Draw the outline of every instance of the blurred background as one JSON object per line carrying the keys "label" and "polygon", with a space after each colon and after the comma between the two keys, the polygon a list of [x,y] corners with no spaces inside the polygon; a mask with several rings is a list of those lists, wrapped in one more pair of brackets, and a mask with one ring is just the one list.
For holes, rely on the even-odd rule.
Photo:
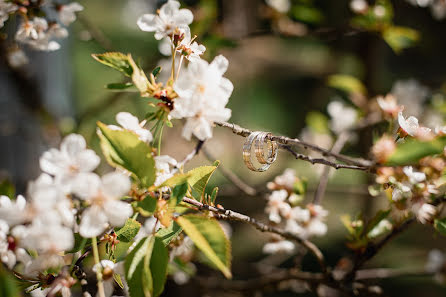
{"label": "blurred background", "polygon": [[[372,98],[392,92],[400,100],[418,107],[419,116],[425,115],[424,121],[444,122],[444,93],[446,89],[446,44],[444,37],[446,30],[446,0],[435,1],[439,8],[415,0],[375,1],[365,2],[368,6],[385,8],[384,17],[371,16],[363,9],[364,1],[321,1],[305,0],[289,1],[235,0],[180,1],[195,14],[191,31],[207,49],[203,59],[211,61],[216,54],[224,54],[230,62],[227,76],[235,86],[229,105],[233,114],[230,121],[252,130],[262,130],[292,137],[302,137],[330,149],[334,136],[328,128],[330,117],[326,104],[336,99],[356,109],[359,116],[373,109]],[[141,118],[149,111],[148,100],[135,93],[116,92],[105,89],[105,84],[122,81],[122,75],[92,60],[91,54],[115,51],[130,53],[148,72],[170,60],[159,53],[157,42],[150,33],[140,31],[136,25],[137,18],[144,13],[152,13],[166,1],[144,0],[79,1],[85,8],[78,20],[71,28],[70,38],[62,43],[61,51],[49,53],[26,51],[30,64],[15,69],[7,61],[7,41],[2,41],[0,57],[0,178],[11,180],[19,193],[25,193],[27,181],[38,176],[39,155],[50,146],[57,146],[64,134],[75,132],[83,135],[91,147],[100,154],[95,122],[115,123],[114,116],[118,111],[128,111]],[[368,188],[374,177],[358,171],[339,170],[331,174],[323,205],[330,211],[327,236],[315,240],[325,254],[330,265],[336,265],[341,258],[351,254],[345,245],[346,232],[339,218],[343,214],[370,216],[386,203],[386,198],[369,196]],[[293,159],[283,152],[268,172],[261,174],[249,171],[243,164],[241,151],[244,139],[216,126],[213,138],[204,144],[213,159],[221,160],[223,165],[261,193],[266,191],[266,183],[289,167],[295,169],[299,177],[308,179],[308,189],[305,199],[311,201],[321,173],[321,168]],[[446,240],[435,233],[431,227],[418,224],[392,242],[366,266],[371,267],[394,267],[423,268],[431,248],[445,248]],[[249,279],[260,274],[261,264],[278,263],[283,267],[293,267],[295,258],[277,259],[262,253],[263,244],[270,238],[247,225],[232,224],[233,274],[235,279]],[[164,296],[291,296],[297,293],[292,286],[264,288],[261,293],[255,289],[242,292],[217,290],[202,284],[223,276],[197,261],[198,277],[181,286],[169,279]],[[218,171],[210,183],[220,187],[219,204],[266,221],[264,193],[251,197],[239,190]],[[379,282],[387,296],[445,296],[446,289],[431,277],[408,277]],[[172,128],[165,130],[162,152],[181,161],[196,145],[181,138],[182,123],[177,121]],[[378,127],[359,130],[356,136],[344,149],[343,153],[366,158]],[[318,270],[310,255],[303,258],[303,270]],[[187,167],[212,163],[200,154]],[[99,171],[110,170],[104,161]],[[308,292],[298,294],[313,296]],[[442,15],[440,4],[444,5]]]}

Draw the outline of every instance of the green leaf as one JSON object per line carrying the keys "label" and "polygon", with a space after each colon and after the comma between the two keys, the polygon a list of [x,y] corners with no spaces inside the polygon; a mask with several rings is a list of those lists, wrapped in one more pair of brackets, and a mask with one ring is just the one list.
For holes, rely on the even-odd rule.
{"label": "green leaf", "polygon": [[200,197],[204,197],[204,193],[206,188],[206,186],[210,178],[219,165],[219,161],[217,161],[211,166],[203,166],[195,168],[186,173],[190,175],[189,176],[188,181],[192,188],[196,191],[202,196]]}
{"label": "green leaf", "polygon": [[157,77],[157,75],[161,72],[162,68],[159,66],[155,68],[152,72],[153,76],[156,77]]}
{"label": "green leaf", "polygon": [[22,296],[18,286],[18,283],[15,278],[11,274],[7,272],[3,265],[0,265],[0,296],[5,297],[17,297]]}
{"label": "green leaf", "polygon": [[129,56],[119,52],[106,52],[108,53],[100,54],[92,54],[92,57],[99,62],[105,65],[115,69],[121,72],[125,75],[130,77],[133,73],[133,69],[131,65],[130,66]]}
{"label": "green leaf", "polygon": [[398,144],[396,149],[393,153],[387,160],[385,163],[386,165],[395,166],[409,165],[417,163],[420,159],[427,156],[434,155],[442,153],[446,144],[446,136],[442,136],[430,141],[425,141],[414,139],[409,139],[402,143]]}
{"label": "green leaf", "polygon": [[329,86],[343,91],[349,94],[360,94],[365,95],[366,93],[366,89],[365,87],[360,80],[352,76],[348,75],[341,74],[337,74],[335,75],[330,75],[327,82]]}
{"label": "green leaf", "polygon": [[347,230],[350,235],[354,236],[356,232],[354,228],[352,227],[352,223],[350,215],[342,215],[340,218],[344,226]]}
{"label": "green leaf", "polygon": [[132,80],[137,89],[141,92],[141,95],[149,96],[147,94],[148,88],[150,85],[150,83],[142,69],[138,67],[132,58],[130,54],[128,57],[129,61],[130,64],[133,69],[132,78]]}
{"label": "green leaf", "polygon": [[435,229],[442,235],[446,236],[446,218],[442,218],[444,219],[435,219],[434,224]]}
{"label": "green leaf", "polygon": [[189,173],[180,173],[176,174],[167,180],[163,182],[160,186],[157,187],[157,189],[165,187],[173,187],[177,185],[186,183],[191,176],[191,174]]}
{"label": "green leaf", "polygon": [[111,83],[106,85],[106,87],[107,89],[118,90],[126,89],[131,87],[134,86],[133,83],[128,82],[126,83]]}
{"label": "green leaf", "polygon": [[231,263],[231,248],[230,243],[219,223],[214,219],[197,215],[185,215],[177,218],[177,222],[191,239],[194,243],[213,264],[228,278],[232,277],[230,269]]}
{"label": "green leaf", "polygon": [[156,234],[157,237],[160,238],[164,245],[166,246],[181,233],[183,229],[174,221],[173,221],[169,227],[160,229]]}
{"label": "green leaf", "polygon": [[306,123],[309,128],[313,131],[317,133],[326,134],[328,134],[330,130],[329,127],[329,121],[327,117],[323,114],[319,112],[313,111],[312,111],[307,114],[306,119]]}
{"label": "green leaf", "polygon": [[322,22],[324,18],[324,15],[317,9],[313,7],[305,5],[296,5],[291,9],[291,13],[293,17],[293,18],[299,21],[312,24],[318,24]]}
{"label": "green leaf", "polygon": [[184,184],[177,185],[172,191],[172,195],[170,195],[176,199],[175,207],[176,206],[182,201],[182,199],[186,194],[189,188],[187,183],[182,183]]}
{"label": "green leaf", "polygon": [[152,149],[148,144],[140,140],[136,134],[130,131],[124,130],[111,130],[104,124],[98,121],[98,126],[101,133],[98,133],[101,141],[101,147],[104,155],[111,166],[129,171],[140,183],[144,187],[148,187],[154,184],[156,176],[155,163],[152,154]]}
{"label": "green leaf", "polygon": [[401,52],[402,50],[413,46],[417,43],[420,38],[419,32],[413,29],[406,27],[392,26],[386,28],[382,33],[382,37],[393,50],[397,54]]}
{"label": "green leaf", "polygon": [[167,270],[169,259],[168,251],[161,238],[155,237],[155,240],[152,253],[152,256],[150,260],[150,270],[152,275],[153,283],[153,296],[156,297],[160,295],[163,292],[166,280],[167,274]]}
{"label": "green leaf", "polygon": [[155,212],[157,203],[157,199],[154,198],[149,195],[148,195],[141,201],[139,201],[133,204],[136,209],[139,213],[145,217],[147,217],[151,216]]}
{"label": "green leaf", "polygon": [[137,221],[135,219],[129,218],[122,227],[118,228],[115,228],[115,232],[119,241],[127,242],[131,242],[140,230],[141,224]]}
{"label": "green leaf", "polygon": [[124,263],[126,279],[129,286],[130,294],[131,297],[155,297],[160,295],[163,291],[167,273],[168,256],[168,252],[161,239],[154,236],[150,236],[140,240],[132,251],[127,256]]}
{"label": "green leaf", "polygon": [[12,199],[15,197],[15,187],[10,180],[6,179],[4,179],[0,181],[0,195],[4,195],[7,196]]}
{"label": "green leaf", "polygon": [[140,240],[132,251],[127,256],[124,263],[126,280],[128,284],[131,297],[151,297],[153,290],[153,280],[150,272],[149,265],[155,240],[155,237],[151,236],[152,237],[147,237]]}

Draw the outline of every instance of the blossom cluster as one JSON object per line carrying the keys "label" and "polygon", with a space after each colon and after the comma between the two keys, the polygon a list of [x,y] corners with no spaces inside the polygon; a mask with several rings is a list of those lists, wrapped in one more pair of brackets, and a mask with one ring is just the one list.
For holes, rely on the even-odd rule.
{"label": "blossom cluster", "polygon": [[[441,187],[444,182],[442,178],[445,167],[446,161],[444,153],[442,154],[424,157],[416,165],[410,166],[385,166],[386,162],[395,154],[398,144],[406,142],[411,139],[422,141],[431,141],[444,135],[444,127],[438,126],[433,129],[420,125],[418,119],[414,116],[404,117],[405,106],[399,105],[395,95],[390,94],[385,97],[378,97],[377,102],[385,119],[391,122],[398,122],[398,129],[382,136],[374,145],[371,152],[375,160],[378,164],[376,182],[383,186],[389,196],[393,210],[392,214],[398,222],[414,214],[422,224],[432,223],[438,212],[438,210],[436,198],[440,197],[442,192]],[[422,89],[423,95],[417,96],[415,95],[420,88],[413,87],[412,94],[412,98],[421,98],[425,97],[426,91]],[[395,136],[392,137],[393,132]]]}
{"label": "blossom cluster", "polygon": [[[270,221],[277,224],[284,222],[285,227],[285,231],[289,232],[305,239],[315,236],[322,236],[326,234],[328,226],[324,223],[328,213],[321,205],[309,204],[303,207],[299,206],[302,202],[303,198],[303,192],[301,186],[301,182],[293,169],[286,169],[282,175],[276,177],[273,182],[268,182],[267,187],[272,191],[268,198],[268,202],[265,211],[268,215]],[[280,252],[291,253],[295,250],[295,246],[293,242],[285,240],[275,240],[274,242],[268,243],[264,246],[264,253],[273,253]]]}
{"label": "blossom cluster", "polygon": [[[42,51],[52,51],[60,49],[60,44],[53,39],[64,38],[68,36],[68,30],[63,26],[68,26],[76,20],[76,12],[83,11],[83,6],[76,2],[72,2],[67,4],[58,4],[47,1],[14,1],[0,0],[0,28],[4,27],[4,23],[8,20],[10,15],[14,14],[23,17],[15,35],[15,40],[19,43],[29,45],[31,48]],[[59,21],[60,22],[50,21],[45,17],[47,10],[55,8]]]}
{"label": "blossom cluster", "polygon": [[[160,49],[162,53],[169,54],[169,47],[173,60],[170,79],[166,82],[166,87],[153,96],[169,103],[164,105],[168,111],[171,118],[187,120],[184,127],[182,135],[189,141],[193,135],[199,139],[204,140],[212,137],[212,126],[215,121],[227,121],[231,116],[231,110],[226,107],[234,87],[231,82],[223,76],[228,67],[228,60],[222,56],[218,56],[210,63],[200,58],[207,48],[195,42],[196,36],[192,37],[189,26],[193,20],[192,12],[187,9],[181,9],[178,1],[170,0],[161,7],[157,14],[145,14],[139,18],[137,24],[142,31],[155,32],[155,38],[162,41]],[[188,61],[189,66],[180,73],[184,58]],[[175,61],[178,54],[180,61],[177,70]],[[169,92],[169,85],[173,85],[173,92]]]}

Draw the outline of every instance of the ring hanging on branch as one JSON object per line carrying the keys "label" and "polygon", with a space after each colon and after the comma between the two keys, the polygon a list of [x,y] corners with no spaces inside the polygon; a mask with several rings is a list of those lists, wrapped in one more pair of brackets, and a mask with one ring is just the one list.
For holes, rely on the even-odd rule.
{"label": "ring hanging on branch", "polygon": [[[271,134],[267,132],[255,131],[250,134],[247,138],[243,146],[243,157],[245,165],[251,170],[257,172],[262,172],[266,171],[277,158],[278,150],[278,144],[274,141],[270,140],[266,138]],[[264,165],[259,168],[257,168],[252,164],[251,159],[251,153],[252,145],[255,140],[255,151],[258,162]],[[268,154],[266,158],[265,158],[263,149],[265,141],[266,140],[268,147]]]}

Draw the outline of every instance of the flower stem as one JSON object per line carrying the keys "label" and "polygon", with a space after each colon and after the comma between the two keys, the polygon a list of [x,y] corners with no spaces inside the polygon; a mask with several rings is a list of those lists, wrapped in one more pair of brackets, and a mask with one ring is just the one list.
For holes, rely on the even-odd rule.
{"label": "flower stem", "polygon": [[174,82],[175,76],[175,63],[176,49],[174,45],[172,45],[172,59],[171,74],[171,78],[170,78],[172,82]]}
{"label": "flower stem", "polygon": [[182,64],[184,57],[182,54],[181,56],[177,72],[176,79],[177,81],[179,76],[179,75]]}
{"label": "flower stem", "polygon": [[96,274],[97,278],[98,296],[101,297],[105,297],[105,294],[102,279],[102,270],[100,266],[99,254],[98,250],[97,241],[96,237],[93,237],[92,240],[92,245],[94,261],[98,268],[97,267]]}

